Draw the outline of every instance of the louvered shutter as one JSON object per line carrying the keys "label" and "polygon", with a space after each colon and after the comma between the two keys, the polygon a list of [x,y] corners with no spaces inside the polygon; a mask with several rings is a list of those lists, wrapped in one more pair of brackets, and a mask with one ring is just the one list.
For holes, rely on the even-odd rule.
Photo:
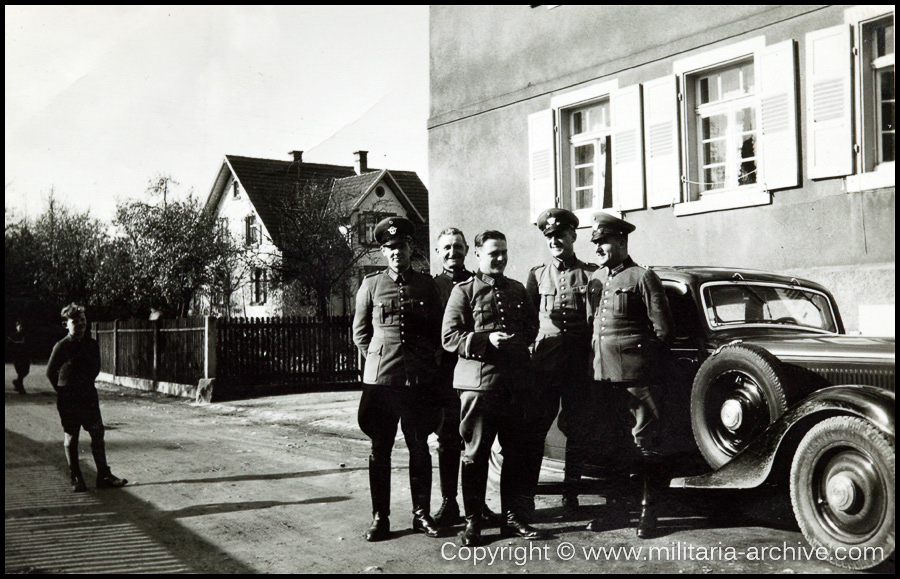
{"label": "louvered shutter", "polygon": [[848,175],[853,172],[853,136],[851,91],[852,87],[851,68],[851,38],[849,24],[834,27],[806,34],[806,87],[808,138],[807,151],[809,178],[822,178]]}
{"label": "louvered shutter", "polygon": [[613,121],[612,160],[614,208],[621,211],[640,209],[644,208],[643,150],[641,124],[641,94],[640,85],[633,85],[611,93],[611,112]]}
{"label": "louvered shutter", "polygon": [[767,48],[757,53],[756,65],[760,96],[760,115],[759,150],[757,154],[761,159],[762,175],[760,180],[770,190],[797,186],[799,182],[799,172],[795,85],[794,46],[793,40],[788,40]]}
{"label": "louvered shutter", "polygon": [[645,147],[647,200],[650,207],[670,205],[679,201],[681,190],[678,121],[677,80],[674,75],[647,82],[643,84],[644,102],[643,112],[644,118],[644,139]]}
{"label": "louvered shutter", "polygon": [[530,173],[530,221],[534,224],[541,212],[548,208],[555,207],[554,148],[553,115],[552,108],[528,116],[529,155]]}

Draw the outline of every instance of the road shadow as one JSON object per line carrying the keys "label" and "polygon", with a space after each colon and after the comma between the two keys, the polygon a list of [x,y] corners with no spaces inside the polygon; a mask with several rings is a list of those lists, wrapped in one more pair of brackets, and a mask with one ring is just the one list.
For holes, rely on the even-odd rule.
{"label": "road shadow", "polygon": [[[227,573],[250,574],[257,571],[232,558],[228,553],[182,526],[177,517],[133,496],[126,489],[84,493],[71,493],[59,444],[40,443],[5,429],[5,573],[128,573],[137,572],[160,573]],[[85,474],[89,481],[93,474],[85,470]],[[191,553],[189,559],[179,553]]]}
{"label": "road shadow", "polygon": [[261,474],[250,474],[229,476],[159,481],[143,483],[137,483],[128,486],[134,487],[143,486],[171,485],[176,484],[207,484],[237,482],[262,481],[281,480],[322,476],[345,473],[356,471],[368,471],[368,466],[360,467],[332,469],[325,469],[313,471]]}

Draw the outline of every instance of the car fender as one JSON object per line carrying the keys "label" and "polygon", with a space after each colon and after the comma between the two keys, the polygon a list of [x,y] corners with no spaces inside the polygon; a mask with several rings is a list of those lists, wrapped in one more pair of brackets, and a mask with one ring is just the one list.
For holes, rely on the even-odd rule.
{"label": "car fender", "polygon": [[716,470],[706,474],[690,477],[678,477],[671,480],[671,488],[696,488],[741,489],[755,488],[764,483],[770,474],[780,451],[789,446],[788,441],[797,439],[822,419],[838,415],[855,415],[867,420],[893,441],[895,437],[895,392],[870,386],[840,385],[818,390],[792,407],[727,463]]}

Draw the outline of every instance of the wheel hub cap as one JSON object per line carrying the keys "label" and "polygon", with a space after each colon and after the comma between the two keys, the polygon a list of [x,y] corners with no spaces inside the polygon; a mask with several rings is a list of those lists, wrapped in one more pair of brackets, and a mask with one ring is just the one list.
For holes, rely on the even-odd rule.
{"label": "wheel hub cap", "polygon": [[847,473],[838,473],[828,479],[826,486],[826,500],[832,507],[840,511],[847,512],[856,501],[858,490],[855,484],[851,478]]}
{"label": "wheel hub cap", "polygon": [[720,413],[721,420],[724,426],[729,430],[733,432],[739,429],[743,421],[743,409],[742,404],[737,400],[732,399],[728,400],[722,405]]}

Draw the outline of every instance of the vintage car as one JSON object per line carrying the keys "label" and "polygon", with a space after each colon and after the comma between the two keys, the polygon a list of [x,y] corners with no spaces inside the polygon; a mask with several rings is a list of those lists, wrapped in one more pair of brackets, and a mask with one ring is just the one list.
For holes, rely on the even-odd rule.
{"label": "vintage car", "polygon": [[[670,368],[671,383],[665,385],[667,433],[686,432],[679,442],[675,436],[667,452],[683,450],[685,437],[709,465],[701,475],[673,477],[671,488],[750,489],[780,476],[788,482],[796,520],[811,546],[827,548],[835,565],[859,569],[870,567],[893,555],[895,514],[894,427],[895,389],[895,339],[846,335],[835,299],[825,287],[810,281],[752,270],[705,267],[653,267],[665,286],[676,327]],[[555,427],[547,439],[545,454],[549,459],[564,460],[565,439]]]}

